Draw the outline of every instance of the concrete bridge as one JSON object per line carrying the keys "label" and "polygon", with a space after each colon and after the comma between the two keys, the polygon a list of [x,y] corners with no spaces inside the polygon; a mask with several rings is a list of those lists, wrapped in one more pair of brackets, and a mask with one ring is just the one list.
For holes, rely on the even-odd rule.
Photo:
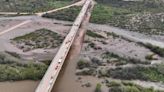
{"label": "concrete bridge", "polygon": [[81,25],[86,17],[90,17],[91,16],[87,16],[88,12],[90,12],[91,8],[93,8],[93,4],[94,5],[92,0],[86,0],[84,3],[84,4],[81,10],[74,23],[73,24],[73,25],[70,31],[66,37],[57,53],[49,67],[40,83],[35,91],[36,92],[51,92],[52,89],[59,74],[60,70],[61,70],[67,55],[68,55],[68,53],[73,42],[75,38],[77,33],[79,30],[81,26]]}

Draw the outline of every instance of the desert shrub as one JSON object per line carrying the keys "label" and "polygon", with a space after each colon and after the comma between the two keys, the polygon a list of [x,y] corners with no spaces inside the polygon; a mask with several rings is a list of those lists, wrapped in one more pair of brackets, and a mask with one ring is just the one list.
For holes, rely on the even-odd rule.
{"label": "desert shrub", "polygon": [[90,75],[94,75],[95,73],[95,69],[93,68],[86,68],[82,69],[80,72],[76,72],[76,75],[83,75],[87,76]]}
{"label": "desert shrub", "polygon": [[130,82],[125,82],[127,83],[123,82],[125,83],[121,83],[121,85],[117,86],[113,86],[109,87],[109,92],[164,92],[164,91],[156,90],[155,90],[152,88],[145,88],[138,85],[134,84]]}
{"label": "desert shrub", "polygon": [[48,14],[43,15],[43,17],[50,18],[54,18],[60,20],[70,21],[74,21],[76,18],[81,8],[82,7],[75,6],[67,9],[66,9],[56,12]]}
{"label": "desert shrub", "polygon": [[102,92],[101,89],[101,84],[98,83],[96,86],[95,92]]}
{"label": "desert shrub", "polygon": [[32,13],[37,12],[46,11],[48,10],[57,8],[65,6],[73,2],[70,1],[72,0],[27,0],[29,1],[25,0],[1,0],[0,3],[0,11],[11,12],[28,12],[32,14]]}
{"label": "desert shrub", "polygon": [[87,34],[86,32],[87,35],[92,37],[95,38],[105,38],[101,35],[96,33],[91,31],[92,30],[87,30]]}
{"label": "desert shrub", "polygon": [[148,48],[153,52],[157,54],[162,57],[164,57],[164,48],[159,48],[161,47],[155,46],[154,45],[147,43],[148,44],[139,43],[142,44],[144,46]]}
{"label": "desert shrub", "polygon": [[105,85],[109,87],[114,87],[121,86],[121,83],[114,81],[112,81],[108,83]]}
{"label": "desert shrub", "polygon": [[148,81],[146,80],[153,81],[163,81],[164,83],[164,73],[161,67],[164,65],[155,65],[157,66],[145,67],[139,66],[135,67],[131,67],[121,68],[112,69],[108,70],[108,72],[107,76],[109,76],[113,78],[122,79],[129,80],[134,79],[138,79]]}
{"label": "desert shrub", "polygon": [[82,60],[82,59],[78,61],[77,66],[78,69],[82,69],[85,68],[90,67],[90,63],[88,61],[84,60]]}
{"label": "desert shrub", "polygon": [[42,78],[47,68],[48,67],[44,65],[34,64],[30,64],[25,66],[9,65],[0,65],[0,81],[8,81],[13,80],[11,81],[22,80],[38,80]]}

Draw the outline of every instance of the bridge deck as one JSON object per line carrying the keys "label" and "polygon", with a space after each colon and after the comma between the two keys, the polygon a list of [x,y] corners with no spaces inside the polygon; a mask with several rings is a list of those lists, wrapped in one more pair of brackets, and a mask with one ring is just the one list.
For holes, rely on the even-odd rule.
{"label": "bridge deck", "polygon": [[63,64],[64,64],[65,59],[69,51],[72,44],[77,33],[82,22],[89,7],[91,3],[91,0],[87,0],[83,6],[83,7],[80,12],[73,25],[70,31],[63,42],[61,46],[49,67],[40,83],[37,88],[35,92],[51,92],[53,86],[61,69]]}

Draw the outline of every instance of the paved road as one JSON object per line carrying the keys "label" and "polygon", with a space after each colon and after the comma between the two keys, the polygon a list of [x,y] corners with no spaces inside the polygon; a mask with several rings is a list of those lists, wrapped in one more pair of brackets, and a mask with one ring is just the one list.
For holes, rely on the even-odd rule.
{"label": "paved road", "polygon": [[37,88],[35,92],[49,92],[51,91],[54,84],[61,69],[67,55],[72,44],[77,33],[79,29],[80,25],[82,22],[89,7],[91,3],[91,0],[87,0],[83,6],[83,7],[81,11],[75,21],[68,35],[67,35],[60,48],[58,51],[58,52],[54,58],[47,71]]}
{"label": "paved road", "polygon": [[27,20],[23,22],[12,27],[8,29],[0,31],[0,36],[4,34],[17,28],[31,22],[31,20]]}

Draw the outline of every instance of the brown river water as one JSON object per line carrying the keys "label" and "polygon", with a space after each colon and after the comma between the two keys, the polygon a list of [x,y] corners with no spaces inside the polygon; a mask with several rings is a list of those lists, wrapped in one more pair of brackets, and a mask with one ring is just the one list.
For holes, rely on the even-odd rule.
{"label": "brown river water", "polygon": [[23,81],[11,82],[0,82],[0,92],[34,92],[34,91],[37,86],[39,82],[40,81],[32,81],[27,80]]}

